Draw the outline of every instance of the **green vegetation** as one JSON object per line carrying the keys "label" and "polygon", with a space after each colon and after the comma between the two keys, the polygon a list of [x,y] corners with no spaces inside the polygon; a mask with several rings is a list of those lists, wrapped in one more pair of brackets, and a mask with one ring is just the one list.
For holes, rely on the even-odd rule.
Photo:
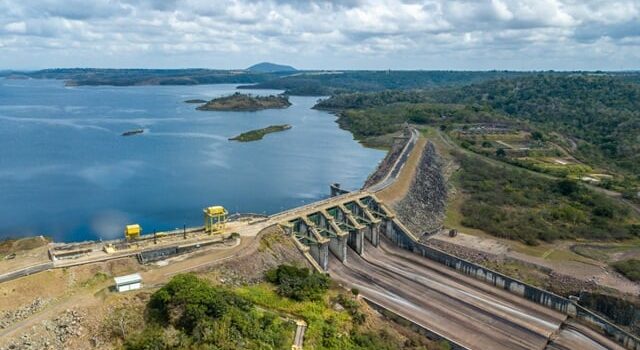
{"label": "green vegetation", "polygon": [[186,85],[227,83],[232,84],[244,84],[257,83],[276,78],[282,75],[278,73],[267,74],[256,72],[201,69],[111,69],[89,68],[67,68],[63,69],[49,69],[25,72],[6,72],[0,76],[19,73],[19,76],[40,79],[59,79],[66,80],[66,84],[71,86],[94,85],[129,86],[134,85]]}
{"label": "green vegetation", "polygon": [[636,282],[640,280],[640,260],[634,259],[625,260],[616,262],[611,265],[617,270],[617,271],[621,273],[629,279]]}
{"label": "green vegetation", "polygon": [[127,336],[125,343],[125,349],[192,349],[197,348],[220,349],[283,349],[290,346],[294,327],[272,313],[259,310],[247,299],[229,290],[213,286],[208,282],[190,274],[176,276],[167,284],[152,295],[147,307],[147,324],[141,332]]}
{"label": "green vegetation", "polygon": [[538,240],[551,241],[558,239],[577,238],[600,239],[619,239],[630,238],[637,234],[635,227],[637,223],[630,213],[629,209],[612,199],[588,189],[578,183],[568,179],[559,181],[542,177],[511,167],[494,165],[476,156],[457,154],[462,170],[456,180],[462,189],[466,199],[459,208],[463,216],[461,223],[465,226],[485,231],[499,237],[520,240],[528,244],[536,244]]}
{"label": "green vegetation", "polygon": [[304,341],[304,348],[322,350],[390,350],[403,349],[407,350],[448,349],[448,344],[434,344],[421,336],[412,335],[407,339],[401,339],[391,333],[388,326],[372,328],[365,324],[358,324],[351,315],[352,311],[348,310],[338,311],[333,305],[341,298],[350,299],[349,307],[362,314],[362,306],[348,296],[338,297],[343,293],[334,289],[329,289],[324,296],[319,299],[297,301],[290,298],[281,296],[271,284],[259,284],[239,288],[236,293],[262,307],[279,312],[285,315],[292,315],[306,321],[308,325]]}
{"label": "green vegetation", "polygon": [[277,89],[286,90],[286,94],[295,95],[323,96],[346,92],[363,91],[380,91],[390,89],[412,89],[465,84],[504,77],[514,77],[526,75],[531,73],[496,71],[482,72],[460,71],[340,71],[336,72],[308,72],[271,79],[255,85],[239,88],[248,88]]}
{"label": "green vegetation", "polygon": [[582,159],[606,167],[615,167],[636,175],[640,173],[640,143],[637,138],[640,133],[640,85],[607,76],[580,75],[563,77],[543,75],[508,80],[504,79],[433,93],[431,97],[441,102],[477,105],[490,108],[512,118],[529,121],[545,130],[559,132],[577,141],[576,155]]}
{"label": "green vegetation", "polygon": [[248,95],[248,94],[235,93],[231,95],[213,99],[210,101],[196,108],[196,109],[204,111],[256,111],[265,109],[282,108],[288,108],[291,104],[287,96],[283,95],[257,96]]}
{"label": "green vegetation", "polygon": [[274,125],[259,129],[248,131],[229,139],[232,140],[242,142],[248,142],[260,140],[267,134],[272,133],[284,131],[291,129],[291,125],[285,124],[281,125]]}
{"label": "green vegetation", "polygon": [[311,272],[308,268],[300,268],[288,265],[281,265],[276,268],[268,271],[266,277],[268,281],[277,285],[277,290],[280,295],[300,301],[311,300],[316,300],[320,299],[329,287],[330,280],[326,275],[315,272]]}
{"label": "green vegetation", "polygon": [[[562,133],[568,148],[576,147],[573,151],[578,158],[601,167],[623,170],[632,177],[640,174],[640,143],[636,138],[640,131],[640,85],[629,82],[614,75],[560,74],[537,74],[511,79],[499,79],[461,87],[415,91],[387,91],[363,94],[339,94],[318,103],[317,108],[347,110],[341,114],[344,127],[352,127],[356,135],[371,135],[389,132],[405,121],[421,124],[450,123],[451,118],[435,119],[430,110],[422,111],[421,105],[438,103],[442,106],[463,106],[467,109],[472,108],[494,120],[509,120],[539,128],[535,135]],[[372,118],[370,127],[352,119],[361,118],[361,114],[355,113],[350,109],[358,109],[364,112],[367,108],[381,107]]]}
{"label": "green vegetation", "polygon": [[185,103],[202,104],[207,102],[206,100],[198,99],[189,99],[184,101]]}
{"label": "green vegetation", "polygon": [[340,113],[338,123],[344,128],[350,131],[359,139],[391,133],[401,130],[405,122],[424,125],[431,125],[459,123],[477,123],[497,120],[501,118],[489,112],[472,106],[438,104],[440,103],[427,103],[411,104],[402,103],[382,107],[359,109],[349,109]]}
{"label": "green vegetation", "polygon": [[[406,339],[381,328],[372,329],[364,324],[366,318],[359,303],[352,296],[328,289],[328,277],[290,266],[280,266],[268,274],[279,283],[277,287],[265,283],[241,287],[234,290],[216,286],[191,274],[177,275],[166,285],[153,293],[144,311],[139,307],[124,307],[113,310],[106,318],[103,331],[110,336],[123,339],[125,349],[218,349],[222,350],[243,349],[286,349],[291,347],[295,330],[294,320],[303,319],[308,325],[304,342],[304,348],[323,350],[383,350],[402,349],[423,350],[448,348],[446,343],[433,344],[421,336],[411,335]],[[335,307],[338,303],[345,309],[340,311]],[[300,300],[291,299],[293,295],[301,296]],[[287,292],[283,292],[282,285],[288,285]],[[301,293],[290,294],[289,290],[296,290]]]}

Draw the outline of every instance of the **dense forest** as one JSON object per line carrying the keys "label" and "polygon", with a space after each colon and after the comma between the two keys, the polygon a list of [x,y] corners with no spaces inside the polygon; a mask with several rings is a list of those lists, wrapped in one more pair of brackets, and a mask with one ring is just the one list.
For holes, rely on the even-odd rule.
{"label": "dense forest", "polygon": [[458,85],[484,81],[492,79],[517,77],[532,74],[528,72],[491,71],[341,71],[337,72],[311,72],[303,74],[297,74],[269,80],[246,88],[282,89],[288,94],[295,95],[322,96],[350,92],[360,92],[402,89],[411,89]]}
{"label": "dense forest", "polygon": [[613,165],[634,174],[640,174],[640,85],[607,76],[588,75],[562,77],[546,76],[537,76],[508,80],[504,79],[443,91],[433,92],[432,96],[439,102],[459,103],[488,106],[497,111],[514,118],[527,120],[548,131],[558,131],[577,141],[578,146],[575,153],[582,158],[606,167]]}
{"label": "dense forest", "polygon": [[12,78],[56,79],[65,80],[67,85],[73,86],[88,85],[105,85],[120,86],[143,85],[182,85],[215,84],[227,83],[232,84],[244,84],[257,83],[276,78],[285,73],[259,73],[247,71],[236,71],[201,69],[106,69],[84,68],[72,68],[70,69],[49,69],[26,72],[13,72],[9,71],[3,72],[0,76],[6,76]]}
{"label": "dense forest", "polygon": [[[374,93],[361,93],[339,94],[318,103],[316,109],[346,110],[340,114],[340,123],[347,128],[352,127],[356,135],[373,135],[397,130],[400,124],[406,121],[421,124],[479,121],[491,118],[502,121],[525,122],[537,128],[551,132],[559,132],[576,143],[575,155],[588,162],[607,168],[613,168],[635,176],[640,175],[640,85],[616,77],[588,74],[559,76],[542,74],[533,76],[495,80],[459,87],[409,91],[386,91]],[[446,110],[448,105],[452,111],[466,110],[479,112],[475,116],[469,115],[462,121],[458,114]],[[435,105],[442,110],[440,121],[435,117],[433,108],[424,108]],[[367,121],[361,120],[363,115],[369,116]]]}

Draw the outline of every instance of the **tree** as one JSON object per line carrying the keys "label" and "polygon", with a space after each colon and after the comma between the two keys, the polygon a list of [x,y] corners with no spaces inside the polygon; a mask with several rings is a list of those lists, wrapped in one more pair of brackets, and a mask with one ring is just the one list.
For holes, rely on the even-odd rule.
{"label": "tree", "polygon": [[539,131],[533,131],[531,134],[531,136],[533,140],[542,141],[544,140],[544,135]]}
{"label": "tree", "polygon": [[307,300],[318,299],[325,293],[329,286],[329,279],[326,275],[315,272],[311,272],[308,268],[300,268],[289,265],[279,265],[277,268],[267,271],[266,276],[268,281],[277,285],[279,294],[286,297],[301,301]]}
{"label": "tree", "polygon": [[496,150],[496,156],[501,158],[506,157],[506,151],[502,148],[500,148]]}

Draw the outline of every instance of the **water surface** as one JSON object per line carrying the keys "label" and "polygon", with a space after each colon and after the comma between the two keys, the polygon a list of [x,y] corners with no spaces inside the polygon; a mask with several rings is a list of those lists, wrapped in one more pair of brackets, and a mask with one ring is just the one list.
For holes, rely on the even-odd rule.
{"label": "water surface", "polygon": [[[119,237],[125,223],[140,223],[146,232],[202,224],[202,207],[221,203],[231,212],[273,213],[326,197],[330,182],[341,182],[345,188],[358,188],[385,154],[380,151],[365,148],[353,140],[351,133],[339,129],[332,114],[311,109],[317,97],[291,97],[292,106],[286,109],[254,112],[223,112],[195,111],[196,105],[183,103],[188,99],[207,99],[235,92],[234,85],[114,87],[65,87],[61,81],[43,80],[0,80],[0,238],[39,234],[53,236],[57,242]],[[268,135],[261,141],[245,143],[231,142],[226,139],[242,132],[274,124],[291,124],[293,129]],[[122,137],[122,131],[144,127],[143,135]],[[257,90],[248,92],[271,95],[275,91]]]}

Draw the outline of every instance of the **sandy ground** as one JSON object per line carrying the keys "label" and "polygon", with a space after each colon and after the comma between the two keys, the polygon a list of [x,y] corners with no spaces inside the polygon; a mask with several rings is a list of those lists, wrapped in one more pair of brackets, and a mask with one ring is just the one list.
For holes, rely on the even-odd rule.
{"label": "sandy ground", "polygon": [[[42,240],[42,245],[36,248],[23,250],[21,249],[12,249],[12,253],[4,257],[0,253],[0,274],[43,263],[49,262],[47,250],[48,250],[47,245],[48,241],[41,237],[26,238],[25,240]],[[19,243],[15,245],[19,245]]]}

